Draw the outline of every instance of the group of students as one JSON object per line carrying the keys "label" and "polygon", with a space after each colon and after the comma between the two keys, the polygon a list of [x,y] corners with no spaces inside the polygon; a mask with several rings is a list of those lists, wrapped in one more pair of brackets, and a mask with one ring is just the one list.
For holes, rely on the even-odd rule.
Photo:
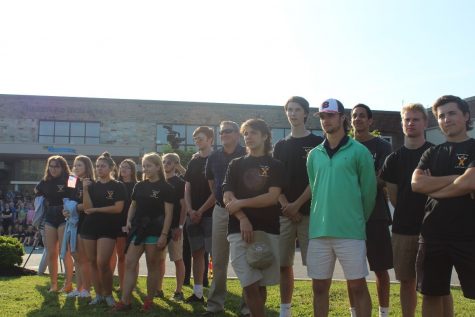
{"label": "group of students", "polygon": [[[407,104],[401,111],[404,146],[393,152],[389,143],[371,134],[372,110],[361,103],[351,109],[351,123],[354,138],[349,137],[350,125],[342,103],[335,99],[326,100],[315,114],[320,120],[325,137],[314,136],[305,126],[310,110],[309,103],[302,97],[291,97],[284,107],[292,132],[272,148],[271,131],[263,119],[249,119],[240,126],[232,121],[221,121],[219,131],[222,147],[213,152],[214,130],[201,126],[192,133],[198,152],[194,155],[182,180],[178,176],[179,157],[175,154],[159,155],[155,153],[146,154],[142,160],[143,180],[125,190],[124,185],[110,178],[115,164],[107,153],[96,159],[96,181],[90,160],[81,167],[76,165],[80,157],[75,160],[74,171],[79,180],[73,188],[67,188],[68,167],[65,160],[57,156],[49,158],[44,179],[36,188],[49,202],[46,218],[47,246],[54,246],[61,237],[61,225],[64,221],[61,199],[67,195],[76,199],[83,218],[79,227],[79,247],[76,257],[87,259],[96,293],[91,305],[105,301],[117,311],[129,310],[131,294],[136,282],[138,260],[145,251],[147,261],[147,295],[142,309],[149,310],[163,273],[166,245],[173,261],[182,243],[181,230],[186,226],[193,257],[194,289],[187,302],[203,302],[203,252],[212,252],[214,278],[208,293],[205,317],[223,311],[226,294],[227,264],[231,263],[243,289],[243,299],[239,313],[243,316],[265,316],[266,286],[280,284],[280,317],[291,317],[295,245],[298,238],[303,263],[312,281],[314,316],[327,316],[329,312],[329,289],[336,259],[341,263],[347,281],[351,316],[371,316],[372,305],[365,278],[368,274],[367,261],[376,275],[380,317],[389,315],[389,270],[394,266],[397,279],[401,281],[401,303],[403,316],[414,316],[417,302],[416,288],[423,294],[423,316],[453,316],[453,308],[450,295],[450,277],[453,266],[458,272],[464,296],[475,299],[475,205],[469,194],[474,191],[475,141],[467,136],[470,125],[470,111],[467,103],[458,96],[442,96],[431,108],[448,142],[435,146],[425,141],[424,132],[428,120],[426,111],[421,104]],[[119,236],[126,236],[128,243],[121,301],[115,303],[112,297],[112,274],[110,260]],[[175,261],[177,272],[176,294],[180,294],[183,277],[182,261]],[[57,290],[54,250],[50,253],[52,290]],[[395,208],[394,217],[389,212],[387,196]],[[246,147],[238,144],[242,136]],[[67,273],[66,286],[70,280]]]}
{"label": "group of students", "polygon": [[[50,292],[58,292],[57,271],[58,256],[68,218],[72,216],[69,210],[65,211],[64,198],[76,201],[79,218],[76,224],[77,235],[72,236],[64,258],[66,276],[63,290],[71,297],[91,297],[89,290],[93,284],[96,295],[89,303],[95,305],[104,302],[112,308],[116,303],[112,295],[113,270],[118,267],[120,287],[122,294],[122,302],[128,302],[138,274],[138,261],[144,251],[147,259],[148,277],[147,282],[148,293],[144,308],[151,305],[152,298],[160,288],[160,283],[164,273],[165,247],[169,247],[171,258],[176,258],[177,274],[177,293],[181,293],[184,277],[184,267],[181,255],[182,249],[182,237],[173,231],[183,219],[182,204],[183,190],[182,181],[179,176],[183,168],[177,154],[169,153],[163,157],[167,164],[163,165],[162,158],[156,153],[145,154],[142,160],[143,181],[137,181],[136,163],[128,158],[120,163],[118,180],[114,179],[116,164],[106,151],[97,160],[94,168],[91,160],[86,156],[80,155],[75,158],[72,173],[65,159],[60,156],[52,156],[48,159],[43,178],[35,188],[36,194],[43,197],[45,202],[44,227],[51,284]],[[77,289],[72,290],[73,258],[75,263]]]}

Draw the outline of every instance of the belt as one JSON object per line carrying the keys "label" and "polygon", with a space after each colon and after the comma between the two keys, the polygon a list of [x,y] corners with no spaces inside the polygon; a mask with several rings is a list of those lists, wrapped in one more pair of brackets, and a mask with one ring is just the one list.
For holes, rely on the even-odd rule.
{"label": "belt", "polygon": [[226,207],[225,204],[218,201],[216,201],[216,205],[222,208],[225,208]]}

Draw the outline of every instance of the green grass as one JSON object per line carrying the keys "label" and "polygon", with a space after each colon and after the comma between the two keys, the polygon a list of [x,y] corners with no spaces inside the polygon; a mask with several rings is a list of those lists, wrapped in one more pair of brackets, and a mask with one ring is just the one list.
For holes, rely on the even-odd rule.
{"label": "green grass", "polygon": [[[125,316],[178,316],[182,317],[191,316],[199,316],[204,310],[203,306],[179,303],[166,299],[154,299],[155,307],[151,312],[146,314],[139,311],[145,294],[145,278],[140,277],[138,292],[134,292],[133,310],[126,313],[111,314],[106,306],[92,307],[88,306],[86,300],[68,299],[63,295],[47,293],[49,286],[49,277],[27,276],[25,277],[0,277],[0,316],[108,316],[112,315]],[[296,281],[295,286],[293,305],[293,317],[312,316],[312,294],[310,281]],[[330,303],[330,316],[349,316],[346,283],[334,281],[332,285]],[[226,311],[218,316],[235,316],[239,306],[241,290],[237,280],[228,280],[229,294],[226,301]],[[456,316],[475,316],[475,301],[471,301],[463,297],[460,288],[452,288],[455,306]],[[268,288],[267,312],[269,317],[277,317],[279,313],[279,290],[278,286]],[[391,284],[391,316],[401,316],[399,305],[399,284]],[[168,278],[164,280],[164,291],[167,298],[171,296],[174,289],[174,279]],[[377,299],[374,283],[368,283],[373,301],[373,315],[376,316]],[[192,289],[185,286],[184,290],[185,296],[191,295]],[[420,298],[417,314],[420,317]],[[115,298],[118,299],[118,294],[114,293]]]}

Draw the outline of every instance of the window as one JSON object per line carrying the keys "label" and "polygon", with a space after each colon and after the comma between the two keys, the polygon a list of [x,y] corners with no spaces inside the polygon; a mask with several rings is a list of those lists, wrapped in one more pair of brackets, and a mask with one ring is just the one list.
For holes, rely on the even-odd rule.
{"label": "window", "polygon": [[[284,138],[291,134],[291,129],[287,128],[273,128],[271,129],[272,137],[272,142],[274,146],[279,140]],[[310,130],[312,134],[323,137],[323,131],[319,130]]]}
{"label": "window", "polygon": [[15,162],[14,167],[14,179],[24,181],[33,181],[41,179],[43,177],[45,166],[45,160],[41,159],[20,159]]}
{"label": "window", "polygon": [[[170,144],[170,141],[175,141],[178,146],[180,150],[195,150],[195,145],[193,139],[193,131],[199,126],[195,125],[188,125],[166,124],[157,124],[157,137],[156,141],[157,147],[157,152],[163,152],[164,148]],[[217,133],[219,127],[214,126],[210,126],[214,131],[215,136],[214,145],[215,150],[220,144],[220,139]]]}
{"label": "window", "polygon": [[290,134],[291,132],[291,130],[287,128],[271,128],[271,132],[272,144],[274,145],[280,140],[284,138]]}
{"label": "window", "polygon": [[39,143],[60,144],[99,144],[100,126],[100,122],[80,122],[58,121],[40,121],[39,132],[39,137],[38,139]]}

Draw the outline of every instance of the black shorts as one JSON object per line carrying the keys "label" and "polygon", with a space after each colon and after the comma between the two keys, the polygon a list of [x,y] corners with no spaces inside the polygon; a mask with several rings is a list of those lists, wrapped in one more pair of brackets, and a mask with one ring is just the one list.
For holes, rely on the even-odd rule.
{"label": "black shorts", "polygon": [[108,233],[90,234],[81,233],[80,235],[81,239],[88,240],[96,240],[104,238],[107,238],[112,240],[116,240],[116,237],[110,236],[110,234]]}
{"label": "black shorts", "polygon": [[6,218],[8,219],[3,219],[2,224],[5,236],[6,235],[8,234],[8,229],[13,226],[13,220],[12,222],[11,218]]}
{"label": "black shorts", "polygon": [[86,215],[80,229],[80,234],[81,238],[88,240],[96,240],[101,238],[105,238],[116,239],[119,231],[119,225],[116,217],[113,215],[102,213],[96,213],[98,214]]}
{"label": "black shorts", "polygon": [[391,239],[388,221],[384,220],[380,221],[376,220],[367,222],[366,227],[366,232],[367,238],[366,242],[367,254],[369,265],[371,271],[384,271],[393,268],[393,256]]}
{"label": "black shorts", "polygon": [[450,294],[450,283],[453,267],[455,267],[461,286],[463,293],[466,298],[475,299],[475,241],[464,241],[462,242],[426,243],[420,243],[416,262],[417,290],[424,295],[433,296],[444,296]]}
{"label": "black shorts", "polygon": [[117,238],[123,237],[126,238],[128,237],[128,234],[127,233],[122,231],[121,229],[117,234]]}
{"label": "black shorts", "polygon": [[81,233],[82,225],[84,221],[85,217],[85,215],[83,211],[82,211],[80,212],[79,213],[79,218],[77,226],[78,230],[78,234],[80,235]]}
{"label": "black shorts", "polygon": [[48,206],[46,210],[45,217],[45,224],[46,224],[57,229],[58,228],[62,225],[64,225],[66,222],[65,218],[62,212],[63,212],[63,207],[62,205],[60,206]]}

